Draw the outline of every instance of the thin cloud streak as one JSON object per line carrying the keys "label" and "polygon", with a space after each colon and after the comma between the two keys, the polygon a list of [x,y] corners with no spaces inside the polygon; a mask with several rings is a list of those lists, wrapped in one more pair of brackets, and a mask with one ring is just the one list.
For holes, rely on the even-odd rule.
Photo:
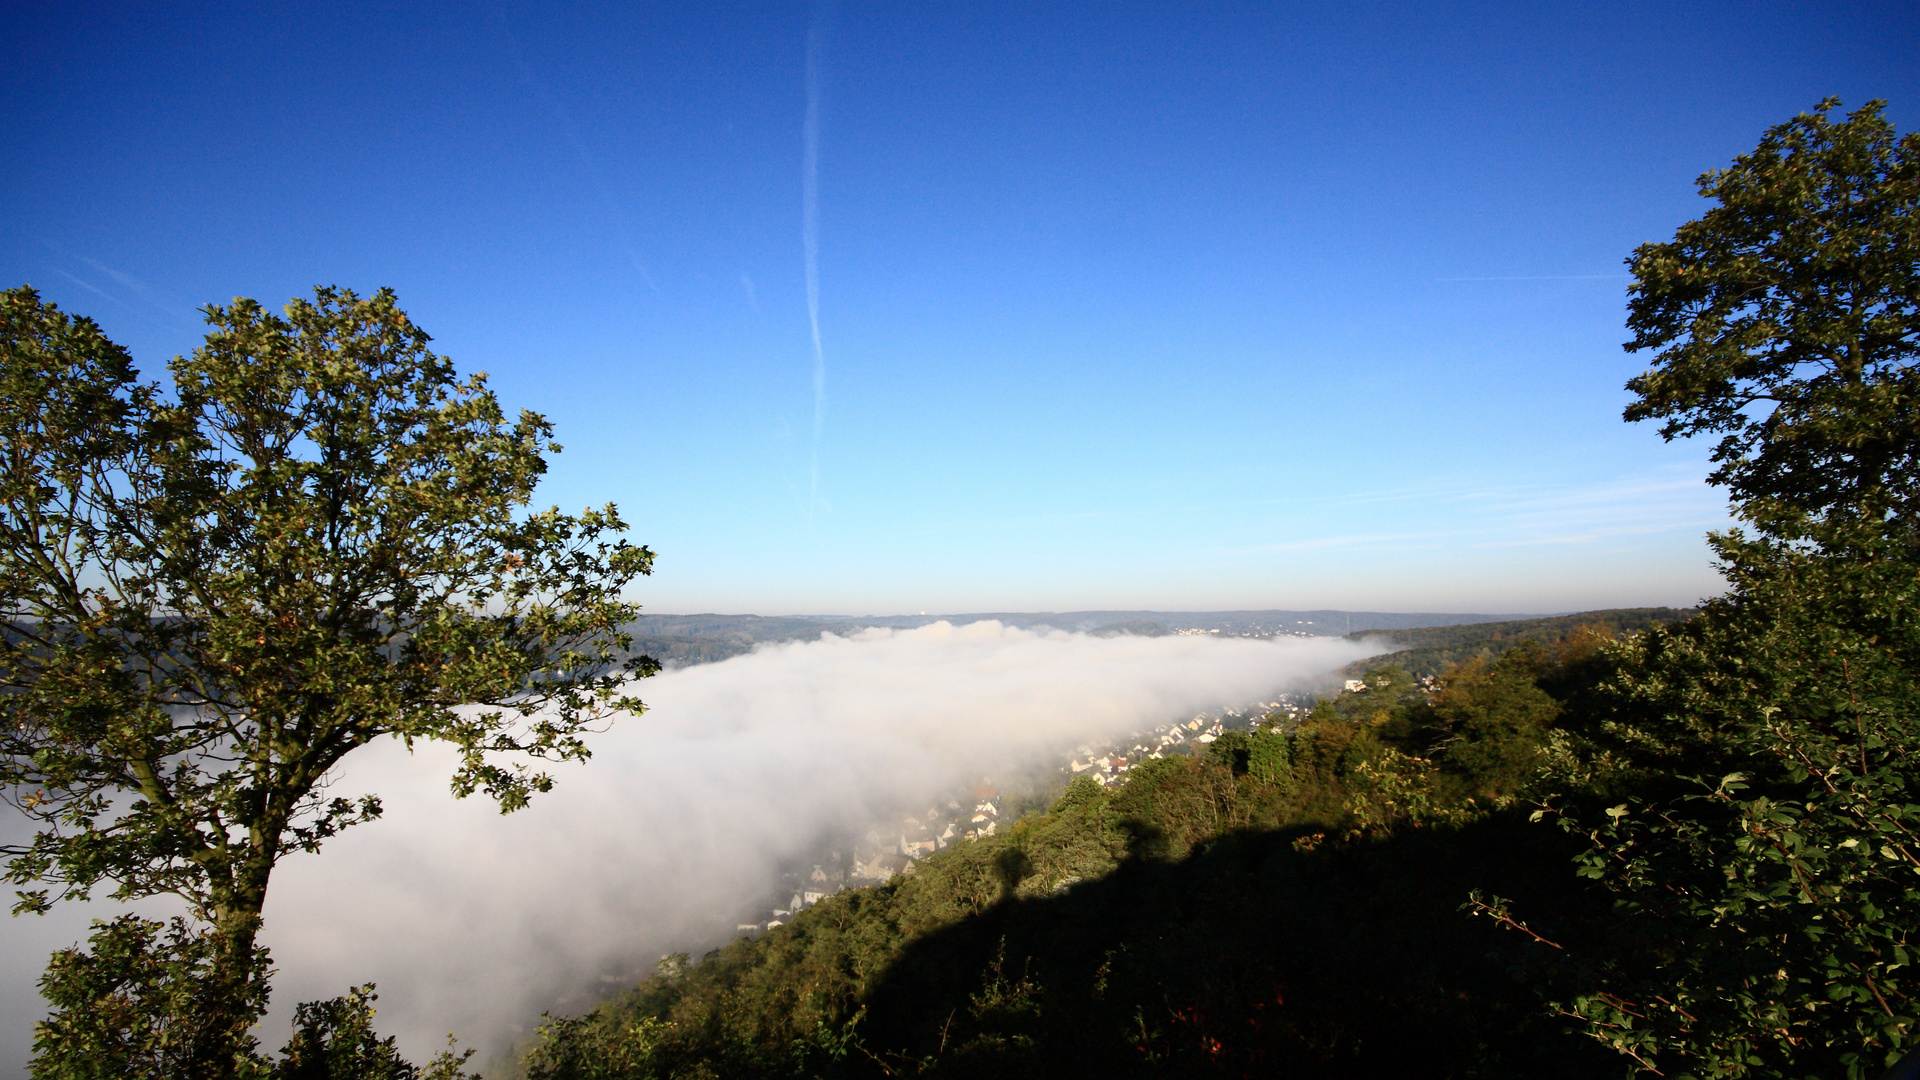
{"label": "thin cloud streak", "polygon": [[1549,528],[1564,532],[1583,530],[1593,514],[1658,520],[1660,529],[1725,527],[1723,498],[1692,474],[1669,478],[1621,477],[1571,488],[1536,485],[1468,485],[1359,491],[1328,498],[1307,496],[1194,503],[1146,509],[1088,509],[1036,514],[950,519],[895,530],[900,536],[934,536],[968,532],[993,532],[1088,522],[1140,523],[1171,518],[1190,518],[1298,507],[1309,508],[1330,524],[1336,524],[1329,508],[1405,506],[1400,515],[1414,521],[1431,512],[1422,506],[1469,505],[1480,515],[1483,528],[1408,533],[1395,530],[1310,537],[1212,549],[1217,553],[1251,553],[1358,545],[1385,546],[1388,542],[1474,536],[1493,529]]}
{"label": "thin cloud streak", "polygon": [[1523,275],[1438,278],[1433,280],[1442,283],[1500,282],[1511,281],[1561,281],[1584,280],[1604,280],[1611,281],[1626,280],[1631,276],[1624,274],[1602,274],[1598,275]]}
{"label": "thin cloud streak", "polygon": [[1445,534],[1428,532],[1418,533],[1351,535],[1328,537],[1292,542],[1285,542],[1235,550],[1249,552],[1276,552],[1309,550],[1327,548],[1375,548],[1398,545],[1413,541],[1430,540],[1438,538]]}
{"label": "thin cloud streak", "polygon": [[813,355],[813,422],[809,477],[808,528],[812,530],[814,510],[819,501],[819,463],[824,420],[826,368],[819,323],[818,213],[819,192],[818,174],[822,92],[822,31],[818,23],[809,29],[806,45],[806,109],[803,127],[803,243],[806,294]]}
{"label": "thin cloud streak", "polygon": [[1572,488],[1551,488],[1519,485],[1491,488],[1459,488],[1428,493],[1360,498],[1352,501],[1406,504],[1405,516],[1417,519],[1433,513],[1420,505],[1463,504],[1474,508],[1473,526],[1411,533],[1383,532],[1295,538],[1216,549],[1222,556],[1263,554],[1314,549],[1379,549],[1418,544],[1426,548],[1447,540],[1446,546],[1462,550],[1590,543],[1616,537],[1722,528],[1731,523],[1717,494],[1694,478],[1650,480],[1633,476]]}
{"label": "thin cloud streak", "polygon": [[49,240],[36,237],[59,260],[79,264],[108,279],[116,286],[131,296],[131,300],[114,294],[59,266],[51,267],[52,271],[84,289],[112,302],[137,311],[143,306],[166,316],[169,320],[191,326],[200,321],[200,309],[179,297],[152,286],[139,278],[89,257],[70,252]]}
{"label": "thin cloud streak", "polygon": [[92,284],[65,270],[54,268],[53,272],[65,278],[74,284],[113,303],[128,306],[122,301]]}

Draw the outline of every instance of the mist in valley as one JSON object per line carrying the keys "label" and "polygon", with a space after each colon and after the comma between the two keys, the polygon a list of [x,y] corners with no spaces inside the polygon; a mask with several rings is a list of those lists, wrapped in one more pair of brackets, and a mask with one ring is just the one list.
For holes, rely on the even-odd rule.
{"label": "mist in valley", "polygon": [[[1073,746],[1294,688],[1377,649],[1333,638],[1103,637],[988,622],[860,632],[771,646],[731,660],[670,671],[641,685],[648,713],[621,720],[594,741],[592,761],[556,770],[557,787],[520,813],[502,816],[484,799],[453,800],[446,789],[453,758],[436,745],[378,744],[350,759],[332,794],[380,793],[387,817],[334,839],[319,857],[289,857],[276,873],[264,934],[278,970],[262,1043],[281,1045],[294,1002],[334,996],[369,980],[379,985],[379,1024],[416,1061],[430,1055],[451,1031],[492,1059],[529,1034],[541,1011],[576,1012],[642,978],[664,952],[705,950],[729,938],[786,867],[829,836],[868,826],[1009,763],[1063,763]],[[22,950],[9,938],[8,981],[16,991],[31,984],[50,946],[44,929]],[[9,1037],[8,1057],[23,1061],[31,1018],[45,1011],[19,998],[28,1016]]]}

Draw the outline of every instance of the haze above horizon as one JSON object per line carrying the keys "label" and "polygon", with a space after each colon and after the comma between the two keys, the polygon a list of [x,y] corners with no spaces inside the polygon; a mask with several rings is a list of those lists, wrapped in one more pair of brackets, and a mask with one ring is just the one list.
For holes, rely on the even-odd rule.
{"label": "haze above horizon", "polygon": [[869,611],[1312,610],[1549,612],[1692,603],[1721,589],[1702,535],[1728,524],[1723,496],[1703,483],[1707,450],[1620,422],[1624,382],[1647,363],[1622,351],[1627,253],[1703,212],[1693,181],[1822,98],[1883,99],[1903,131],[1920,117],[1920,15],[1908,5],[1153,5],[966,4],[930,10],[850,3],[448,8],[160,9],[24,5],[3,15],[0,286],[31,283],[64,308],[94,317],[152,376],[201,338],[197,307],[250,295],[273,307],[316,286],[389,287],[463,372],[486,370],[505,407],[544,411],[563,445],[539,498],[571,508],[614,501],[661,560],[639,597],[649,611]]}

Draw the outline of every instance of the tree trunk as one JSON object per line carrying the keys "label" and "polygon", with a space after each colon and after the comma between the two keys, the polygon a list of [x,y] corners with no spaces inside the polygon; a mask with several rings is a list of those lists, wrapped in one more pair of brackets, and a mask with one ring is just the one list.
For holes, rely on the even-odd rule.
{"label": "tree trunk", "polygon": [[220,906],[211,933],[214,949],[213,961],[198,989],[197,1016],[187,1062],[190,1080],[232,1080],[253,1074],[252,1063],[257,1060],[256,1043],[250,1032],[265,1010],[268,992],[266,956],[255,947],[269,867],[243,876],[249,879],[229,902]]}

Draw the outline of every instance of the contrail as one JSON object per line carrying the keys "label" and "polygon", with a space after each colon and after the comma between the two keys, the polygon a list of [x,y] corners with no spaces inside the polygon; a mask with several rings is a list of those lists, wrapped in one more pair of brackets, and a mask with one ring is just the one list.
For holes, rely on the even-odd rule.
{"label": "contrail", "polygon": [[809,532],[812,528],[814,510],[818,500],[820,450],[824,417],[826,371],[819,324],[818,241],[818,170],[821,97],[821,29],[816,25],[809,29],[806,50],[806,83],[807,103],[803,131],[803,240],[806,294],[814,358],[813,379],[814,406],[810,474],[810,493],[807,510]]}

